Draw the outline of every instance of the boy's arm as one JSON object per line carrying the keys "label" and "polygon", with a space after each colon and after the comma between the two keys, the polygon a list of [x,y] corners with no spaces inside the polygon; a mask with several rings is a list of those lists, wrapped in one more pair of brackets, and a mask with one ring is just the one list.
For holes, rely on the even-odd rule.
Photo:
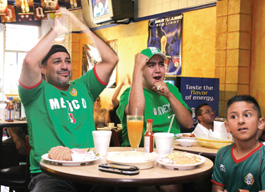
{"label": "boy's arm", "polygon": [[224,190],[224,186],[221,186],[213,183],[212,186],[212,192],[223,192]]}

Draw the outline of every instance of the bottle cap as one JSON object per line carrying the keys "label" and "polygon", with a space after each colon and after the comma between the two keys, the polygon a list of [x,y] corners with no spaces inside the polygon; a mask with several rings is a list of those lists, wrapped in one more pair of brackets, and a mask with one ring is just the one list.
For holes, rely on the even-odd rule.
{"label": "bottle cap", "polygon": [[147,119],[147,123],[152,123],[154,121],[151,119]]}

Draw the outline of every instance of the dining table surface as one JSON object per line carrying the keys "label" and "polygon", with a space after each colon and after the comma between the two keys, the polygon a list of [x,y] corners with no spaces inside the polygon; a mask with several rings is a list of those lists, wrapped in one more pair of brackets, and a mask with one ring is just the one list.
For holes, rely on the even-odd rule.
{"label": "dining table surface", "polygon": [[[42,171],[50,175],[60,178],[77,182],[88,184],[97,184],[109,186],[130,187],[144,186],[161,185],[165,185],[191,182],[200,179],[204,178],[208,178],[212,174],[213,162],[206,157],[204,163],[201,164],[192,169],[186,170],[175,170],[166,168],[162,165],[154,161],[154,167],[147,169],[141,169],[139,174],[135,175],[125,175],[105,172],[99,171],[98,166],[102,163],[106,163],[106,159],[103,158],[90,163],[86,165],[68,166],[58,165],[44,159],[41,160],[40,165]],[[131,148],[127,147],[109,147],[109,152],[131,151]],[[144,151],[144,148],[139,148],[139,151]]]}

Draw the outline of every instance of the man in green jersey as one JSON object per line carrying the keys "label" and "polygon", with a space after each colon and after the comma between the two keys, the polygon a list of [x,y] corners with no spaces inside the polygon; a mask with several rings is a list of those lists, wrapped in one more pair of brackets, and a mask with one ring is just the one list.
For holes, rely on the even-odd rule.
{"label": "man in green jersey", "polygon": [[[153,119],[153,132],[167,132],[171,121],[172,115],[175,114],[174,121],[171,130],[172,133],[180,133],[180,127],[179,123],[186,128],[192,128],[193,123],[190,109],[184,101],[177,87],[163,81],[165,77],[165,66],[164,61],[166,60],[166,56],[158,49],[153,46],[143,50],[135,56],[135,62],[133,74],[132,87],[125,90],[120,99],[120,104],[117,113],[123,125],[122,136],[122,146],[130,146],[127,133],[126,115],[133,115],[137,112],[138,115],[144,115],[144,129],[143,134],[145,133],[146,123],[146,119]],[[139,146],[143,146],[143,138]]]}
{"label": "man in green jersey", "polygon": [[[19,81],[19,92],[21,100],[25,108],[28,123],[29,143],[31,145],[30,158],[30,170],[33,177],[29,186],[30,190],[39,192],[46,191],[80,191],[82,185],[66,181],[41,173],[39,164],[42,155],[48,153],[51,148],[57,146],[65,146],[71,148],[86,148],[94,146],[93,141],[92,132],[95,128],[93,116],[93,104],[98,96],[106,86],[108,82],[112,72],[118,61],[118,57],[110,47],[102,40],[98,37],[72,13],[65,9],[61,9],[54,21],[54,25],[50,32],[41,39],[34,48],[29,51],[24,60]],[[95,65],[95,67],[80,78],[70,82],[72,75],[72,66],[70,56],[66,48],[60,45],[53,45],[55,39],[60,35],[65,33],[64,28],[67,23],[66,17],[79,29],[89,38],[92,38],[101,56],[102,61]],[[85,186],[86,190],[90,188]]]}

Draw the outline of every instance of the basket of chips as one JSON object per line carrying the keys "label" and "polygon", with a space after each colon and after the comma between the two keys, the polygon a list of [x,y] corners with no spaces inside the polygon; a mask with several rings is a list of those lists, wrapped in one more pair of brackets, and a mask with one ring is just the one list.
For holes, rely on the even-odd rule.
{"label": "basket of chips", "polygon": [[232,144],[234,142],[231,140],[220,140],[204,139],[196,137],[196,139],[199,145],[210,148],[219,149],[225,146]]}

